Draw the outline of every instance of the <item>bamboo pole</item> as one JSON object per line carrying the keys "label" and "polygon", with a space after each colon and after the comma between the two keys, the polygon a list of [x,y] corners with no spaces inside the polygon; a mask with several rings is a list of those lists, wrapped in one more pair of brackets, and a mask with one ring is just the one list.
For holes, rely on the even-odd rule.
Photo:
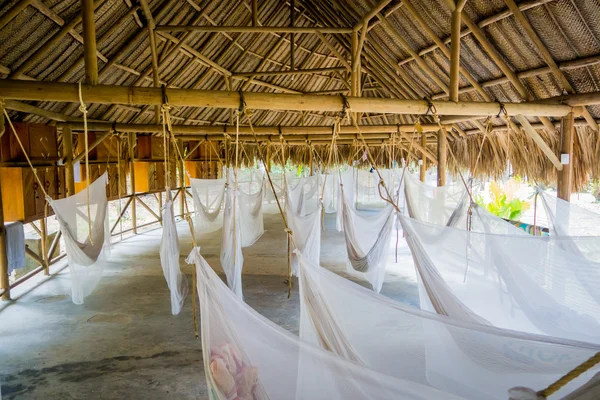
{"label": "bamboo pole", "polygon": [[538,146],[546,156],[559,171],[563,170],[563,166],[560,161],[557,157],[554,152],[550,147],[541,137],[525,117],[521,115],[517,115],[516,118],[522,126],[524,132],[531,137]]}
{"label": "bamboo pole", "polygon": [[[156,88],[160,87],[160,82],[158,62],[158,55],[156,43],[155,28],[155,23],[147,0],[139,0],[145,16],[147,20],[147,27],[150,45],[154,87]],[[155,123],[160,123],[160,106],[156,105],[155,108]]]}
{"label": "bamboo pole", "polygon": [[68,125],[63,126],[62,133],[63,159],[64,164],[65,168],[65,180],[67,192],[67,196],[71,196],[75,194],[74,176],[73,163],[73,154],[72,135],[72,131],[70,125],[66,124]]}
{"label": "bamboo pole", "polygon": [[[433,105],[439,115],[462,115],[495,116],[504,109],[508,115],[543,116],[554,116],[561,117],[573,111],[579,112],[568,105],[542,104],[529,102],[523,103],[507,103],[501,104],[486,102],[458,102],[399,99],[347,97],[347,101],[353,112],[400,114],[426,114]],[[248,108],[255,110],[285,110],[333,112],[344,111],[343,98],[336,96],[302,95],[271,93],[245,92],[243,96]],[[78,84],[52,82],[24,81],[5,79],[0,81],[0,94],[4,99],[23,100],[69,102],[79,102]],[[163,100],[163,91],[159,88],[98,85],[92,86],[82,85],[82,93],[87,102],[105,104],[134,104],[161,105]],[[228,91],[214,91],[187,89],[169,89],[165,90],[172,106],[184,106],[239,109],[240,93]]]}
{"label": "bamboo pole", "polygon": [[207,33],[205,32],[250,33],[287,33],[310,34],[322,33],[343,34],[349,34],[353,32],[353,28],[331,27],[302,27],[268,26],[209,26],[175,25],[156,25],[156,31],[181,32],[185,32],[190,31]]}
{"label": "bamboo pole", "polygon": [[343,67],[328,67],[326,68],[303,69],[299,69],[284,71],[270,71],[248,72],[237,72],[232,74],[232,78],[237,78],[257,76],[276,76],[295,75],[314,74],[321,73],[338,72],[342,72],[347,69]]}
{"label": "bamboo pole", "polygon": [[253,27],[257,27],[258,25],[258,0],[252,0],[252,25]]}
{"label": "bamboo pole", "polygon": [[352,68],[350,64],[341,54],[329,40],[325,37],[323,33],[319,32],[317,34],[319,38],[325,45],[338,59],[344,66],[347,70],[351,70]]}
{"label": "bamboo pole", "polygon": [[136,143],[137,136],[133,133],[129,132],[128,137],[129,163],[129,169],[131,190],[131,194],[133,200],[131,204],[131,215],[133,230],[134,234],[137,234],[136,202],[135,199],[136,198],[135,183],[134,153],[134,147]]}
{"label": "bamboo pole", "polygon": [[7,11],[0,17],[0,30],[5,26],[11,21],[22,11],[29,6],[32,2],[32,0],[19,0]]}
{"label": "bamboo pole", "polygon": [[[0,291],[4,292],[0,295],[0,300],[5,301],[10,300],[10,286],[8,272],[7,245],[6,228],[5,226],[4,215],[2,196],[2,179],[0,174]],[[4,134],[9,134],[5,130],[5,120],[3,103],[0,100],[0,131]]]}
{"label": "bamboo pole", "polygon": [[426,178],[427,164],[427,152],[425,151],[427,144],[427,142],[426,135],[421,135],[421,139],[422,155],[420,161],[421,161],[420,170],[420,178],[421,182],[425,182]]}
{"label": "bamboo pole", "polygon": [[441,128],[438,132],[437,140],[437,152],[438,156],[437,173],[437,185],[441,187],[446,185],[447,158],[447,132],[445,128]]}
{"label": "bamboo pole", "polygon": [[561,155],[567,155],[568,161],[558,173],[557,190],[557,197],[566,201],[570,201],[573,171],[573,145],[575,132],[574,121],[574,114],[570,112],[570,114],[562,118],[561,127]]}
{"label": "bamboo pole", "polygon": [[85,83],[93,85],[98,84],[98,74],[96,40],[94,14],[94,5],[93,0],[81,0],[82,8],[82,16],[83,36],[85,75]]}
{"label": "bamboo pole", "polygon": [[44,269],[44,275],[47,276],[49,275],[49,267],[47,247],[47,241],[48,235],[46,215],[44,217],[40,219],[41,243],[41,250],[42,266]]}
{"label": "bamboo pole", "polygon": [[462,1],[457,4],[451,15],[451,46],[450,69],[450,78],[449,97],[450,101],[458,102],[459,78],[460,56],[460,39],[461,17],[462,9],[467,1]]}

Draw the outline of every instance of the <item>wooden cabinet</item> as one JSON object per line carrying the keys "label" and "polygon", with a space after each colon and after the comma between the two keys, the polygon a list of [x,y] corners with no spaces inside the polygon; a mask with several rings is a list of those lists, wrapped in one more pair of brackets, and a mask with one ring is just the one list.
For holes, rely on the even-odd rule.
{"label": "wooden cabinet", "polygon": [[[114,200],[119,198],[119,190],[118,186],[119,182],[118,169],[118,165],[114,164],[93,164],[89,166],[90,170],[90,183],[94,182],[97,179],[105,172],[108,170],[107,198],[110,200]],[[126,162],[122,162],[120,166],[121,168],[121,176],[120,180],[121,188],[120,193],[121,197],[127,195],[127,176],[128,170]],[[75,192],[78,193],[86,188],[86,177],[85,164],[80,164],[81,174],[81,182],[75,182]]]}
{"label": "wooden cabinet", "polygon": [[[165,170],[163,162],[153,161],[137,161],[134,163],[135,185],[135,191],[139,193],[142,192],[165,190]],[[176,176],[177,176],[176,165],[173,161],[170,164],[170,187],[175,188],[178,186]]]}
{"label": "wooden cabinet", "polygon": [[[1,167],[0,174],[4,217],[7,222],[12,221],[20,221],[27,222],[44,217],[45,213],[45,206],[46,202],[44,192],[35,178],[33,172],[29,167]],[[64,198],[66,193],[63,167],[41,167],[36,169],[38,177],[44,186],[45,191],[51,198],[56,199]],[[49,206],[48,215],[53,213]]]}
{"label": "wooden cabinet", "polygon": [[[49,160],[58,160],[58,154],[57,134],[56,127],[40,124],[13,122],[17,134],[27,154],[32,161]],[[26,158],[17,139],[7,123],[5,129],[6,134],[2,135],[0,150],[0,160],[3,162],[25,162]]]}
{"label": "wooden cabinet", "polygon": [[[193,178],[202,179],[217,179],[219,176],[219,167],[220,165],[218,161],[185,161],[185,166],[187,174]],[[186,185],[190,185],[189,180],[186,176]]]}
{"label": "wooden cabinet", "polygon": [[152,160],[164,160],[164,140],[162,137],[152,136],[137,136],[137,145],[135,149],[135,159]]}

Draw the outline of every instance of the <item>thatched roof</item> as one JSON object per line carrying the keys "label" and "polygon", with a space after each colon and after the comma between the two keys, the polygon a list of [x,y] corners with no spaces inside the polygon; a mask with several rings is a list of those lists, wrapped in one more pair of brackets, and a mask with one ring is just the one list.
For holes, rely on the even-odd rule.
{"label": "thatched roof", "polygon": [[[461,65],[471,78],[482,85],[484,93],[472,89],[463,72],[460,77],[461,101],[523,102],[568,94],[600,91],[600,6],[597,0],[529,0],[517,2],[529,24],[561,71],[566,81],[552,72],[538,45],[531,40],[524,23],[515,17],[504,0],[468,0],[463,14],[479,25],[492,48],[492,52],[462,24]],[[303,75],[257,76],[247,85],[245,78],[234,79],[237,72],[290,70],[290,38],[288,34],[262,33],[162,32],[156,32],[160,81],[169,87],[220,90],[228,89],[223,71],[234,73],[230,89],[258,92],[348,94],[347,73],[332,70]],[[388,3],[380,13],[384,18],[372,17],[362,53],[362,97],[447,99],[450,65],[448,56],[436,46],[431,34],[449,43],[452,16],[446,0],[396,0]],[[6,0],[0,6],[0,30],[0,78],[10,77],[25,66],[17,78],[48,81],[79,82],[84,76],[81,16],[81,0]],[[140,6],[129,0],[96,0],[96,30],[100,84],[153,86],[151,53],[145,15]],[[494,117],[492,123],[500,128],[487,135],[478,172],[489,175],[500,175],[510,158],[517,172],[530,175],[543,181],[553,180],[556,172],[534,143],[522,132],[507,131],[503,120]],[[156,25],[250,26],[252,18],[252,1],[149,0]],[[372,0],[291,0],[295,7],[295,27],[353,27],[378,4]],[[295,34],[294,64],[296,69],[344,68],[351,55],[350,34],[325,34],[326,44],[317,34]],[[575,186],[580,187],[591,177],[600,178],[598,134],[582,119],[577,121],[577,136],[575,142]],[[335,113],[255,110],[254,125],[328,125],[334,122]],[[461,167],[470,166],[483,140],[477,125],[469,121],[455,124],[450,136],[451,146]],[[113,122],[152,123],[154,119],[153,107],[144,106],[91,105],[89,118]],[[173,122],[180,124],[229,124],[231,112],[227,109],[182,107],[173,111]],[[290,2],[268,0],[258,2],[258,20],[264,26],[288,26],[290,21]],[[417,116],[371,115],[362,115],[361,125],[412,123]],[[36,102],[37,107],[74,117],[80,117],[77,104]],[[557,154],[560,132],[534,125]],[[496,51],[502,61],[519,77],[520,89],[506,79],[501,65],[491,56]],[[13,112],[11,116],[18,120],[47,123],[52,122],[40,115]],[[69,25],[75,26],[46,51],[40,49]],[[600,118],[600,106],[586,107],[592,118]],[[30,3],[10,20],[6,15],[23,3]],[[177,42],[185,37],[185,44],[174,51]],[[530,117],[533,124],[541,122]]]}

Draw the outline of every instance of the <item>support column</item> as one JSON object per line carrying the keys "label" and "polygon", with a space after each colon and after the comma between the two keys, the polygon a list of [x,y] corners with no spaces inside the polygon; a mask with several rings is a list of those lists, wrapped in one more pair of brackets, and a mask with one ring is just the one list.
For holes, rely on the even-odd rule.
{"label": "support column", "polygon": [[[8,271],[8,264],[6,244],[6,229],[4,223],[4,218],[1,188],[1,175],[0,177],[0,289],[3,293],[0,298],[2,301],[6,301],[10,300],[10,295]],[[4,131],[5,122],[3,102],[0,102],[0,131]],[[8,134],[8,132],[4,132],[4,134]]]}
{"label": "support column", "polygon": [[441,128],[438,133],[438,153],[437,176],[437,185],[440,187],[446,185],[447,159],[447,133],[445,128]]}
{"label": "support column", "polygon": [[63,160],[65,167],[65,183],[67,191],[67,196],[71,196],[75,194],[74,176],[73,163],[73,156],[72,131],[70,125],[64,125],[62,132]]}
{"label": "support column", "polygon": [[[186,195],[187,197],[186,191],[184,165],[183,161],[177,157],[177,161],[179,172],[179,182],[178,184],[181,189],[180,194],[180,206],[181,214],[182,218],[185,218],[185,209]],[[182,155],[183,153],[183,143],[182,139],[177,139],[177,145]]]}
{"label": "support column", "polygon": [[421,182],[425,182],[426,179],[427,161],[425,150],[426,150],[427,142],[426,135],[423,133],[421,133],[421,145],[424,151],[422,151],[421,163],[420,170],[420,178]]}
{"label": "support column", "polygon": [[358,65],[359,63],[357,58],[358,52],[358,43],[359,39],[357,30],[352,33],[351,45],[352,57],[351,84],[350,86],[351,96],[358,96],[358,83],[359,77],[357,72],[359,69]]}
{"label": "support column", "polygon": [[557,192],[557,197],[566,201],[570,201],[573,170],[573,154],[574,124],[574,113],[569,113],[568,115],[562,118],[561,125],[561,160],[565,154],[568,155],[568,164],[563,164],[563,168],[562,171],[558,171]]}
{"label": "support column", "polygon": [[458,102],[459,86],[460,49],[460,39],[461,17],[462,9],[456,8],[452,11],[451,22],[451,46],[450,69],[449,101]]}
{"label": "support column", "polygon": [[45,217],[40,219],[41,243],[41,252],[42,252],[41,256],[43,263],[44,273],[45,277],[49,275],[49,267],[48,252],[47,239],[48,237],[47,222]]}
{"label": "support column", "polygon": [[84,53],[85,79],[86,83],[94,85],[98,84],[97,50],[95,30],[94,11],[94,0],[81,0],[82,4],[82,17],[83,35]]}
{"label": "support column", "polygon": [[129,162],[129,168],[131,191],[132,198],[131,205],[131,211],[132,225],[134,234],[137,234],[137,229],[136,206],[135,176],[134,167],[134,149],[137,137],[135,133],[130,132],[128,135]]}
{"label": "support column", "polygon": [[270,142],[268,142],[266,148],[266,152],[265,169],[269,172],[271,172],[271,147]]}

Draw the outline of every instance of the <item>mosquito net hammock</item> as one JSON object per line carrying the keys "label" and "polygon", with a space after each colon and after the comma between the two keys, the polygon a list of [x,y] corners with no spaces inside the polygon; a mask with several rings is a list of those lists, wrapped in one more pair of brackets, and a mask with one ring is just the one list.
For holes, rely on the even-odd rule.
{"label": "mosquito net hammock", "polygon": [[[461,320],[481,323],[514,330],[576,340],[600,343],[600,280],[598,276],[598,264],[565,249],[565,243],[571,244],[573,239],[566,237],[538,237],[525,234],[498,234],[482,233],[430,224],[400,216],[400,220],[418,272],[421,308]],[[579,238],[586,246],[599,248],[600,244],[595,238]],[[474,215],[484,212],[480,207],[473,207]]]}
{"label": "mosquito net hammock", "polygon": [[[287,224],[292,236],[294,247],[302,252],[307,258],[316,263],[319,263],[320,255],[321,227],[321,212],[322,206],[318,202],[315,211],[307,213],[297,204],[301,204],[309,208],[304,200],[304,190],[295,190],[289,189],[285,195],[285,213]],[[292,270],[292,274],[297,276],[297,261],[294,253],[292,255],[291,266]],[[304,185],[301,180],[298,186],[302,189]]]}
{"label": "mosquito net hammock", "polygon": [[275,173],[274,172],[270,172],[271,181],[273,185],[273,188],[265,178],[264,182],[265,186],[263,214],[275,214],[280,213],[277,204],[277,199],[283,199],[285,190],[285,182],[284,173],[279,172]]}
{"label": "mosquito net hammock", "polygon": [[72,283],[72,299],[75,304],[83,304],[84,298],[92,292],[101,278],[103,265],[109,256],[110,234],[108,220],[108,201],[106,195],[106,186],[108,182],[108,174],[104,173],[84,190],[67,198],[54,200],[47,196],[47,200],[54,211],[63,237]]}
{"label": "mosquito net hammock", "polygon": [[167,198],[162,211],[162,220],[163,224],[162,237],[159,252],[163,273],[167,282],[170,293],[171,303],[171,311],[173,315],[179,314],[183,306],[184,300],[188,293],[188,282],[186,276],[181,272],[180,265],[180,246],[175,219],[173,202],[170,188],[166,187],[166,194]]}
{"label": "mosquito net hammock", "polygon": [[201,179],[189,178],[192,191],[195,213],[195,222],[194,224],[196,233],[200,234],[213,232],[221,228],[223,224],[223,217],[222,210],[224,198],[226,179]]}
{"label": "mosquito net hammock", "polygon": [[385,208],[357,209],[352,202],[356,198],[352,192],[352,171],[341,174],[340,199],[338,229],[343,230],[348,258],[347,263],[347,272],[352,275],[366,280],[371,284],[374,291],[379,292],[384,282],[387,259],[390,252],[391,235],[396,216],[395,210],[392,204],[386,202]]}
{"label": "mosquito net hammock", "polygon": [[281,399],[306,400],[324,399],[341,400],[391,400],[404,399],[413,400],[436,399],[454,400],[464,398],[437,390],[428,385],[379,373],[308,343],[270,321],[239,300],[225,285],[200,254],[199,248],[195,248],[186,261],[195,265],[197,272],[197,288],[200,301],[201,323],[201,339],[204,358],[204,368],[211,399],[222,400],[236,399],[253,400]]}
{"label": "mosquito net hammock", "polygon": [[[422,311],[382,296],[312,263],[299,255],[299,274],[301,314],[300,319],[300,338],[365,367],[383,374],[436,388],[448,393],[470,399],[507,399],[509,390],[519,385],[534,389],[543,389],[568,372],[593,356],[600,350],[600,345],[522,333],[454,320],[444,316]],[[598,367],[587,371],[556,394],[561,398],[587,381],[598,371]],[[600,386],[593,392],[600,395]]]}
{"label": "mosquito net hammock", "polygon": [[[540,201],[544,208],[540,211],[538,206],[537,219],[534,223],[539,223],[539,220],[550,228],[550,235],[577,237],[598,237],[600,241],[600,214],[563,200],[544,191],[537,187],[536,206]],[[544,221],[543,216],[542,210],[546,212]]]}

